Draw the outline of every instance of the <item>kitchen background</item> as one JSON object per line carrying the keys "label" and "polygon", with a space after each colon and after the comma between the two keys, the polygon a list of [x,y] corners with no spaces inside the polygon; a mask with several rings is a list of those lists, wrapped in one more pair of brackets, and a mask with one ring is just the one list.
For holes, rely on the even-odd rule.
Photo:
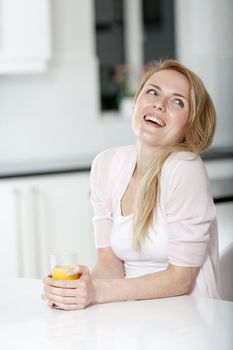
{"label": "kitchen background", "polygon": [[89,201],[89,173],[91,162],[96,153],[108,147],[134,143],[130,122],[130,113],[132,106],[132,96],[144,65],[154,58],[167,57],[178,58],[201,76],[215,103],[218,115],[217,131],[213,145],[204,158],[211,181],[220,227],[220,251],[223,252],[232,240],[233,208],[233,124],[231,95],[233,90],[233,42],[231,36],[233,29],[233,2],[229,0],[20,0],[0,0],[0,7],[0,230],[1,234],[0,261],[6,268],[6,276],[41,277],[49,271],[48,254],[60,250],[77,250],[80,255],[80,261],[91,266],[96,261],[91,220],[92,212]]}

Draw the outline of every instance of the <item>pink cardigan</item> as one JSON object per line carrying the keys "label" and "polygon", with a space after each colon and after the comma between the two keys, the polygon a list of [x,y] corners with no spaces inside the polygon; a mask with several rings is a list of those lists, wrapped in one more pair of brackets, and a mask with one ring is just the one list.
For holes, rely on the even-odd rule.
{"label": "pink cardigan", "polygon": [[[190,152],[179,152],[170,156],[166,161],[161,172],[160,197],[158,208],[162,216],[163,229],[167,231],[168,245],[168,261],[172,264],[180,266],[201,266],[192,294],[196,295],[217,298],[219,297],[219,280],[218,233],[216,219],[216,212],[210,190],[208,177],[202,160]],[[122,147],[109,149],[97,155],[92,164],[91,177],[91,200],[94,211],[93,223],[96,246],[98,248],[110,246],[109,239],[116,210],[130,180],[136,164],[136,144]]]}

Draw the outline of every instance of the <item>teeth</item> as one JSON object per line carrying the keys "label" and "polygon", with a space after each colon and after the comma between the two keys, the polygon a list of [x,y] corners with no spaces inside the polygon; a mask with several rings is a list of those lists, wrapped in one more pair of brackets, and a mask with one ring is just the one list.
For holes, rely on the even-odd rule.
{"label": "teeth", "polygon": [[150,115],[147,115],[145,118],[146,121],[150,120],[151,121],[155,122],[161,126],[164,127],[166,125],[163,121],[159,119],[154,116]]}

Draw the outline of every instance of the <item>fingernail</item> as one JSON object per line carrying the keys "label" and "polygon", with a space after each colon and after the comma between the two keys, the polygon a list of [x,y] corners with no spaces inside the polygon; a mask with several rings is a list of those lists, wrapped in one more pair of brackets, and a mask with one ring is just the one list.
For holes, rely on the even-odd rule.
{"label": "fingernail", "polygon": [[68,276],[72,275],[77,274],[80,270],[78,266],[77,266],[74,268],[70,269],[67,273]]}

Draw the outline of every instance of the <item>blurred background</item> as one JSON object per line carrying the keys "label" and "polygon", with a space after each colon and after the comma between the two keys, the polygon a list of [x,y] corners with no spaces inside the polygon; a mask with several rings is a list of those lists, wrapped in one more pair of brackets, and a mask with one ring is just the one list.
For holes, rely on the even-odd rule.
{"label": "blurred background", "polygon": [[233,90],[233,42],[231,37],[233,30],[233,2],[228,0],[19,0],[0,0],[0,229],[1,235],[0,260],[3,265],[11,259],[6,274],[10,276],[40,277],[49,271],[48,255],[55,251],[74,250],[79,252],[81,262],[90,266],[95,262],[95,253],[91,222],[92,212],[89,201],[89,175],[91,163],[96,153],[109,147],[133,143],[134,139],[131,128],[132,97],[145,66],[153,59],[176,58],[192,69],[201,77],[214,101],[218,116],[217,130],[213,145],[203,157],[209,174],[220,226],[220,245],[221,253],[232,242],[233,206],[233,123],[231,94]]}

